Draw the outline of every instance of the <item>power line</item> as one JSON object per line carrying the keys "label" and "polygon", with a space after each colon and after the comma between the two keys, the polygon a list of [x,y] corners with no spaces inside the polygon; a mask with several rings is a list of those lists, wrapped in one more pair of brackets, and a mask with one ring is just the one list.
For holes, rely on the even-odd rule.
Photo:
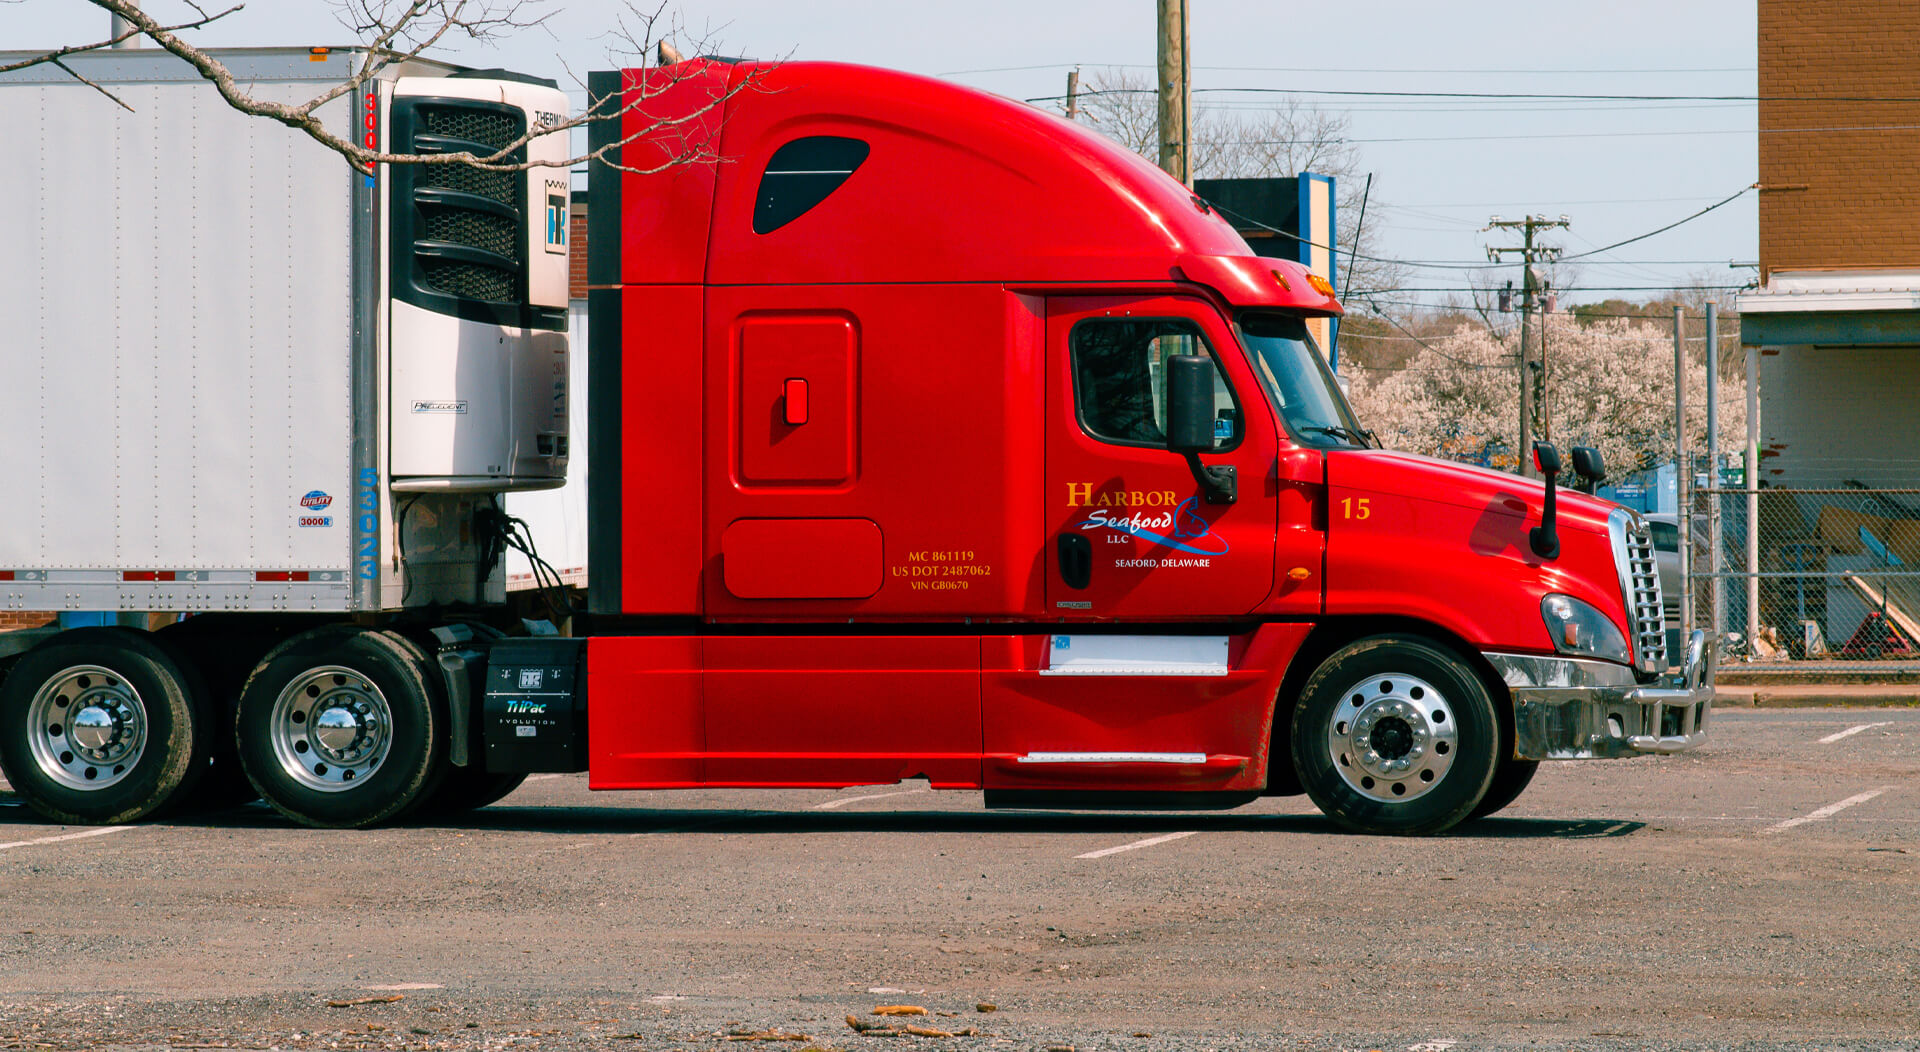
{"label": "power line", "polygon": [[[1637,203],[1667,203],[1685,201],[1710,200],[1712,195],[1694,195],[1679,197],[1659,197],[1624,199],[1596,199],[1557,201],[1550,204],[1543,202],[1533,202],[1544,207],[1561,207],[1573,205]],[[1418,209],[1423,208],[1464,208],[1515,207],[1515,202],[1507,201],[1475,202],[1392,204],[1383,203],[1376,208]]]}
{"label": "power line", "polygon": [[[1404,98],[1522,100],[1594,102],[1834,102],[1863,103],[1920,103],[1920,96],[1786,95],[1601,94],[1573,93],[1414,91],[1280,88],[1265,87],[1219,87],[1194,89],[1196,94],[1247,94],[1320,95],[1361,98]],[[1153,89],[1114,88],[1086,92],[1082,94],[1153,94]],[[1057,101],[1060,95],[1025,100],[1026,102]]]}
{"label": "power line", "polygon": [[[1563,261],[1580,258],[1643,240],[1685,224],[1727,204],[1753,189],[1758,183],[1743,188],[1734,194],[1679,220],[1649,232],[1574,257],[1563,257]],[[1208,205],[1225,216],[1257,228],[1289,238],[1297,242],[1332,252],[1342,251],[1335,245],[1325,245],[1285,230],[1252,219],[1209,200]],[[1673,287],[1663,286],[1577,286],[1557,291],[1671,291]],[[1379,263],[1420,267],[1417,263],[1367,254],[1351,248],[1345,250],[1353,257]],[[1478,291],[1474,289],[1423,288],[1370,289],[1374,292],[1399,291],[1427,292]],[[1420,269],[1485,269],[1487,265],[1458,266],[1434,264]],[[1706,289],[1717,288],[1721,286],[1689,286]],[[1744,290],[1744,285],[1723,287]]]}
{"label": "power line", "polygon": [[[1706,135],[1754,135],[1755,128],[1737,129],[1711,129],[1676,131],[1644,131],[1585,133],[1556,133],[1385,137],[1345,137],[1329,139],[1263,140],[1232,140],[1220,142],[1215,145],[1329,145],[1488,141],[1512,141],[1676,136],[1695,137]],[[1869,130],[1868,129],[1781,129],[1787,131]],[[1902,130],[1908,126],[1888,126],[1885,130]]]}
{"label": "power line", "polygon": [[1403,333],[1426,350],[1456,364],[1476,370],[1492,370],[1505,368],[1504,366],[1475,363],[1452,355],[1439,349],[1413,333],[1385,312],[1373,307],[1374,314]]}
{"label": "power line", "polygon": [[[1452,304],[1413,301],[1376,299],[1366,294],[1358,294],[1366,297],[1363,301],[1370,307],[1379,304],[1437,312],[1468,317],[1478,312],[1474,308]],[[1616,312],[1598,312],[1583,310],[1580,305],[1573,305],[1558,314],[1588,318],[1605,318],[1634,320],[1661,323],[1670,326],[1670,314],[1653,315]],[[1687,337],[1694,342],[1699,342],[1705,338]],[[1693,291],[1689,288],[1670,291]]]}
{"label": "power line", "polygon": [[[1234,72],[1339,73],[1373,74],[1552,75],[1568,74],[1581,75],[1619,74],[1646,75],[1706,73],[1755,73],[1757,67],[1736,67],[1576,69],[1554,68],[1435,68],[1297,67],[1204,65],[1191,67],[1200,70]],[[1152,64],[1128,63],[1067,62],[1024,66],[986,68],[943,72],[934,75],[951,76],[980,73],[1011,72],[1081,66],[1121,69],[1152,69]]]}
{"label": "power line", "polygon": [[[1586,285],[1555,288],[1554,292],[1596,292],[1619,291],[1680,292],[1703,291],[1741,291],[1755,287],[1750,284],[1732,285],[1626,285],[1604,286]],[[1368,290],[1351,294],[1358,296],[1381,293],[1397,292],[1416,293],[1468,293],[1490,291],[1484,288],[1468,287],[1421,287],[1395,286]]]}
{"label": "power line", "polygon": [[[1510,113],[1523,114],[1670,112],[1706,110],[1717,111],[1735,110],[1751,111],[1752,103],[1617,104],[1573,105],[1464,106],[1451,104],[1451,100],[1435,100],[1431,103],[1373,102],[1361,100],[1341,105],[1341,112],[1375,114],[1417,114],[1465,113],[1488,114]],[[1211,101],[1205,109],[1215,111],[1272,110],[1273,102],[1258,100]]]}
{"label": "power line", "polygon": [[[1727,259],[1704,259],[1698,260],[1675,259],[1671,260],[1589,260],[1590,265],[1626,265],[1635,266],[1658,265],[1711,265],[1727,263]],[[1460,267],[1464,269],[1480,269],[1495,266],[1491,263],[1459,260],[1402,260],[1403,265],[1422,267]]]}
{"label": "power line", "polygon": [[1684,224],[1709,213],[1735,200],[1758,187],[1756,183],[1677,221],[1649,232],[1582,253],[1561,257],[1560,262],[1568,262],[1608,251],[1649,238]]}

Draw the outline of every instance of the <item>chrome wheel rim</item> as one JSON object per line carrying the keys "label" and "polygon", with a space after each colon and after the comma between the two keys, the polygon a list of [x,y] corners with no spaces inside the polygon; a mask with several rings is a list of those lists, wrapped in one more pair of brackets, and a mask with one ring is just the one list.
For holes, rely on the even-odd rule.
{"label": "chrome wheel rim", "polygon": [[391,710],[381,690],[361,672],[341,666],[315,666],[292,679],[277,697],[271,714],[270,736],[276,760],[288,776],[304,787],[323,792],[347,791],[379,769],[391,748]]}
{"label": "chrome wheel rim", "polygon": [[80,790],[100,790],[119,783],[129,775],[144,754],[148,738],[148,715],[139,693],[118,672],[96,665],[78,665],[59,671],[44,683],[29,704],[27,724],[31,754],[40,772],[63,787]]}
{"label": "chrome wheel rim", "polygon": [[1349,787],[1366,798],[1380,802],[1403,803],[1425,795],[1441,784],[1458,753],[1458,727],[1453,709],[1441,693],[1424,680],[1403,673],[1372,676],[1344,690],[1330,721],[1327,740],[1333,767]]}

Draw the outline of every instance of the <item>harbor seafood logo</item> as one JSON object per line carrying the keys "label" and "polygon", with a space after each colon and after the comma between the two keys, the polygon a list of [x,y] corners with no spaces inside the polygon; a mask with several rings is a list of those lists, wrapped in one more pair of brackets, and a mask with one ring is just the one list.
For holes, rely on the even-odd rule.
{"label": "harbor seafood logo", "polygon": [[[1198,496],[1182,499],[1172,490],[1094,492],[1092,483],[1069,483],[1069,507],[1089,508],[1088,517],[1078,524],[1081,530],[1133,536],[1167,548],[1197,556],[1225,555],[1231,548],[1225,538],[1212,531],[1211,524],[1199,514]],[[1208,565],[1204,560],[1146,560],[1122,560],[1123,564],[1144,567],[1182,565]]]}
{"label": "harbor seafood logo", "polygon": [[302,496],[299,502],[302,508],[317,511],[329,507],[333,499],[329,494],[318,490],[313,490]]}

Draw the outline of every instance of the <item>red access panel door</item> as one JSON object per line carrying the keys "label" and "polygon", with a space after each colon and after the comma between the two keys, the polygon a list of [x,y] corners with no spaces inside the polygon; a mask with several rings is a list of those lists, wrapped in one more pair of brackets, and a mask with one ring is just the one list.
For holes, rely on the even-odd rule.
{"label": "red access panel door", "polygon": [[841,313],[810,315],[776,314],[743,318],[739,325],[739,478],[748,486],[841,486],[851,482],[857,470],[857,334],[852,319]]}
{"label": "red access panel door", "polygon": [[[1053,299],[1047,319],[1046,557],[1048,610],[1060,617],[1165,619],[1230,616],[1251,612],[1273,588],[1277,501],[1275,425],[1266,401],[1231,332],[1208,303],[1194,298],[1139,296]],[[1200,454],[1204,464],[1235,467],[1237,494],[1232,504],[1210,503],[1184,459],[1166,450],[1165,360],[1175,354],[1210,355],[1216,362],[1214,452]]]}

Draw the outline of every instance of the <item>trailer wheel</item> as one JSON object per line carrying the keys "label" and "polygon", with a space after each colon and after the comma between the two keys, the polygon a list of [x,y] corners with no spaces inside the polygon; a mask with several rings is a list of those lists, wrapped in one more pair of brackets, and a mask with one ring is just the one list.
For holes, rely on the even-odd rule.
{"label": "trailer wheel", "polygon": [[160,628],[153,637],[179,655],[182,664],[197,673],[204,688],[196,694],[196,718],[207,727],[210,744],[209,768],[192,792],[177,802],[180,811],[207,812],[229,809],[256,799],[258,795],[247,778],[236,751],[234,731],[238,697],[250,672],[276,639],[276,634],[258,627],[256,618],[246,615],[200,614]]}
{"label": "trailer wheel", "polygon": [[393,818],[428,791],[445,758],[445,704],[414,649],[392,633],[347,626],[329,626],[294,637],[269,652],[242,688],[236,728],[238,754],[253,786],[273,807],[298,822],[319,827],[364,827]]}
{"label": "trailer wheel", "polygon": [[1326,815],[1351,830],[1373,834],[1428,835],[1444,831],[1469,817],[1487,794],[1498,766],[1499,726],[1492,699],[1474,670],[1452,653],[1417,637],[1384,635],[1359,640],[1334,653],[1309,678],[1292,719],[1292,748],[1296,769],[1308,794]]}
{"label": "trailer wheel", "polygon": [[1469,815],[1469,819],[1477,819],[1497,813],[1512,804],[1529,785],[1539,766],[1539,762],[1508,758],[1502,760],[1486,795]]}
{"label": "trailer wheel", "polygon": [[20,658],[0,689],[0,762],[11,785],[34,810],[53,821],[70,824],[121,824],[149,815],[191,789],[207,768],[208,730],[196,723],[194,676],[170,652],[143,633],[121,628],[90,628],[61,633]]}
{"label": "trailer wheel", "polygon": [[423,819],[439,818],[484,808],[503,799],[520,787],[527,777],[527,773],[497,773],[484,770],[481,758],[476,756],[467,767],[451,767],[446,778],[433,795],[409,816]]}

